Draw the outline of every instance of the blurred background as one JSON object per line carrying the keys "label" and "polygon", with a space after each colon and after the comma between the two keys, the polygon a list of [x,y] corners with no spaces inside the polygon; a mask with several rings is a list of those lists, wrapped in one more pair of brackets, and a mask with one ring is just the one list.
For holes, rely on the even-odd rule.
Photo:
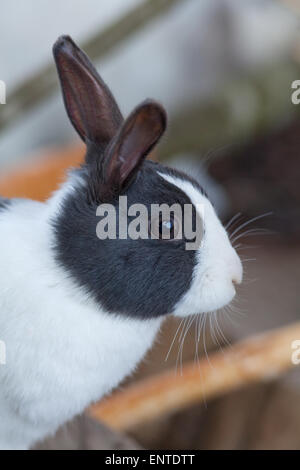
{"label": "blurred background", "polygon": [[[253,334],[299,320],[300,311],[300,106],[292,103],[292,83],[300,78],[300,3],[296,0],[82,0],[28,0],[24,2],[10,0],[1,3],[0,80],[5,81],[7,90],[6,104],[0,104],[0,192],[3,187],[8,195],[35,196],[35,187],[40,188],[37,197],[44,197],[59,182],[54,168],[74,164],[82,159],[83,149],[66,116],[53,65],[51,48],[58,35],[69,34],[90,55],[104,79],[108,83],[125,115],[146,96],[160,100],[169,112],[169,131],[153,157],[192,173],[206,189],[224,223],[235,217],[228,230],[235,233],[237,248],[244,262],[245,280],[230,311],[218,314],[217,320],[207,323],[200,342],[196,346],[193,326],[185,337],[181,361],[194,361],[195,347],[203,354],[204,337],[207,352],[226,345],[225,336],[230,343]],[[179,449],[300,448],[300,388],[300,373],[296,369],[278,380],[249,387],[206,403],[205,399],[193,406],[130,430],[131,442],[146,448]],[[177,338],[166,362],[165,358],[178,325],[175,320],[168,320],[157,343],[129,383],[176,366],[181,343]],[[40,182],[36,175],[33,184],[32,171],[37,168],[43,172],[43,164],[48,170]],[[260,217],[244,228],[240,225],[255,217]]]}

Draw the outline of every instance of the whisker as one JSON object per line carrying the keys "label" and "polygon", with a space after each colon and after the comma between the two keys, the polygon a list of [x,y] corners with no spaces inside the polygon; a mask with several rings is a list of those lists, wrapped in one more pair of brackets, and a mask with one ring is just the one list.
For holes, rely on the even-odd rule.
{"label": "whisker", "polygon": [[233,216],[225,226],[225,229],[228,230],[228,228],[235,222],[233,221],[237,221],[237,220],[242,214],[239,212]]}
{"label": "whisker", "polygon": [[237,324],[237,320],[232,318],[232,313],[234,313],[230,308],[229,306],[225,306],[224,308],[223,306],[222,312],[234,326]]}
{"label": "whisker", "polygon": [[221,344],[215,330],[215,324],[212,322],[216,320],[215,319],[216,311],[215,311],[211,313],[210,317],[211,335],[214,342],[221,350],[223,352],[224,352]]}
{"label": "whisker", "polygon": [[[196,345],[195,358],[197,359],[197,363],[200,375],[200,380],[201,384],[203,384],[203,375],[200,363],[199,352],[199,342],[201,326],[200,326],[202,319],[201,315],[199,314],[197,315],[196,316],[195,335],[195,347]],[[207,403],[205,393],[202,385],[201,389],[201,392],[204,405],[207,407]]]}
{"label": "whisker", "polygon": [[[244,318],[246,317],[246,313],[242,311],[241,310],[240,308],[236,308],[235,304],[234,306],[234,301],[237,299],[234,299],[230,304],[225,307],[225,312],[227,312],[228,316],[228,318],[232,320],[232,316],[233,314],[236,318],[237,316],[240,321],[241,317]],[[239,300],[241,300],[240,297]]]}
{"label": "whisker", "polygon": [[251,279],[245,279],[244,278],[243,283],[244,287],[246,285],[254,284],[253,283],[258,281],[261,279],[257,278],[253,278]]}
{"label": "whisker", "polygon": [[214,312],[211,312],[211,313],[209,317],[210,334],[212,339],[215,344],[217,344],[217,338],[215,337],[215,333],[212,323],[212,316]]}
{"label": "whisker", "polygon": [[183,328],[182,329],[179,336],[178,341],[180,344],[183,334],[183,333],[185,329],[186,325],[188,322],[190,317],[185,317],[184,320]]}
{"label": "whisker", "polygon": [[232,346],[230,342],[226,337],[221,328],[219,324],[217,316],[218,312],[216,312],[216,314],[215,318],[217,331],[219,332],[221,338],[225,343],[226,344],[231,348],[232,348]]}
{"label": "whisker", "polygon": [[[189,317],[191,318],[188,317],[188,321],[183,335],[181,341],[179,350],[180,366],[180,372],[182,376],[183,366],[183,352],[185,339],[188,332],[194,320],[194,316]],[[178,361],[178,357],[177,355],[176,369],[177,371]]]}
{"label": "whisker", "polygon": [[210,361],[207,348],[206,341],[206,325],[207,317],[208,313],[204,313],[203,316],[204,320],[203,321],[203,326],[202,330],[203,338],[203,342],[204,350],[207,361],[211,368],[213,368],[213,367]]}
{"label": "whisker", "polygon": [[199,322],[199,318],[198,314],[196,318],[195,333],[194,337],[195,341],[195,351],[194,360],[197,364],[199,368],[200,367],[199,354],[198,345],[199,347],[198,336]]}
{"label": "whisker", "polygon": [[167,354],[165,358],[165,363],[168,359],[174,344],[179,331],[184,321],[184,317],[180,322],[178,327],[177,328],[172,341]]}
{"label": "whisker", "polygon": [[275,233],[267,229],[259,228],[261,229],[250,229],[244,232],[237,235],[232,241],[232,243],[234,243],[241,238],[247,236],[264,235],[268,235],[273,234]]}
{"label": "whisker", "polygon": [[185,317],[183,320],[183,324],[182,327],[178,340],[178,349],[177,356],[176,360],[175,373],[177,373],[179,360],[180,354],[180,350],[182,339],[184,335],[185,330],[189,320],[189,317]]}
{"label": "whisker", "polygon": [[230,236],[230,239],[243,228],[247,226],[255,221],[256,221],[265,217],[269,216],[273,214],[273,212],[268,212],[263,214],[262,214],[251,219],[243,223],[233,231]]}
{"label": "whisker", "polygon": [[236,245],[235,245],[232,243],[233,248],[239,252],[240,251],[244,250],[261,248],[261,245],[252,245],[240,243]]}

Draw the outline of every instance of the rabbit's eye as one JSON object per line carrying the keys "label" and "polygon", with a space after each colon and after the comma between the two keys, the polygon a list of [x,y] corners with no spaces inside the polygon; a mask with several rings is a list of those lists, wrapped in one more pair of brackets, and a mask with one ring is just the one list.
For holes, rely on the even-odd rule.
{"label": "rabbit's eye", "polygon": [[181,231],[180,230],[181,226],[179,220],[175,216],[171,215],[168,217],[164,217],[161,213],[160,217],[155,218],[151,220],[149,230],[152,239],[157,239],[170,240],[174,240],[178,239]]}

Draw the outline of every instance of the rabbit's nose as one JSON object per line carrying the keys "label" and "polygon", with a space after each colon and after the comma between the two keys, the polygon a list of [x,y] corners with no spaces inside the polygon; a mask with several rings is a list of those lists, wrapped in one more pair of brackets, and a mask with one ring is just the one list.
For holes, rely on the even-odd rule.
{"label": "rabbit's nose", "polygon": [[232,280],[233,285],[237,285],[241,284],[241,278],[236,276],[237,277],[233,277]]}
{"label": "rabbit's nose", "polygon": [[233,286],[241,284],[243,276],[243,270],[241,262],[240,263],[240,259],[238,263],[237,262],[235,268],[231,275],[231,279]]}
{"label": "rabbit's nose", "polygon": [[237,285],[241,284],[243,276],[243,267],[240,259],[236,253],[234,251],[234,255],[231,261],[230,266],[230,271],[231,281],[234,286]]}

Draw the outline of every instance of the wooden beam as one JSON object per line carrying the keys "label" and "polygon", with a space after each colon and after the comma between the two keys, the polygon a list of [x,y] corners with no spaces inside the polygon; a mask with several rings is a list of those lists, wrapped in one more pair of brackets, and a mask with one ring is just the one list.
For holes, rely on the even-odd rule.
{"label": "wooden beam", "polygon": [[174,412],[189,406],[194,403],[213,398],[252,383],[274,379],[289,369],[295,366],[292,361],[292,342],[300,338],[300,322],[273,331],[260,334],[234,345],[223,352],[219,352],[211,355],[209,364],[206,359],[202,359],[199,364],[189,363],[184,366],[182,375],[176,375],[174,369],[132,384],[123,390],[116,392],[88,410],[89,415],[116,430],[126,430],[145,422],[159,417],[165,414]]}

